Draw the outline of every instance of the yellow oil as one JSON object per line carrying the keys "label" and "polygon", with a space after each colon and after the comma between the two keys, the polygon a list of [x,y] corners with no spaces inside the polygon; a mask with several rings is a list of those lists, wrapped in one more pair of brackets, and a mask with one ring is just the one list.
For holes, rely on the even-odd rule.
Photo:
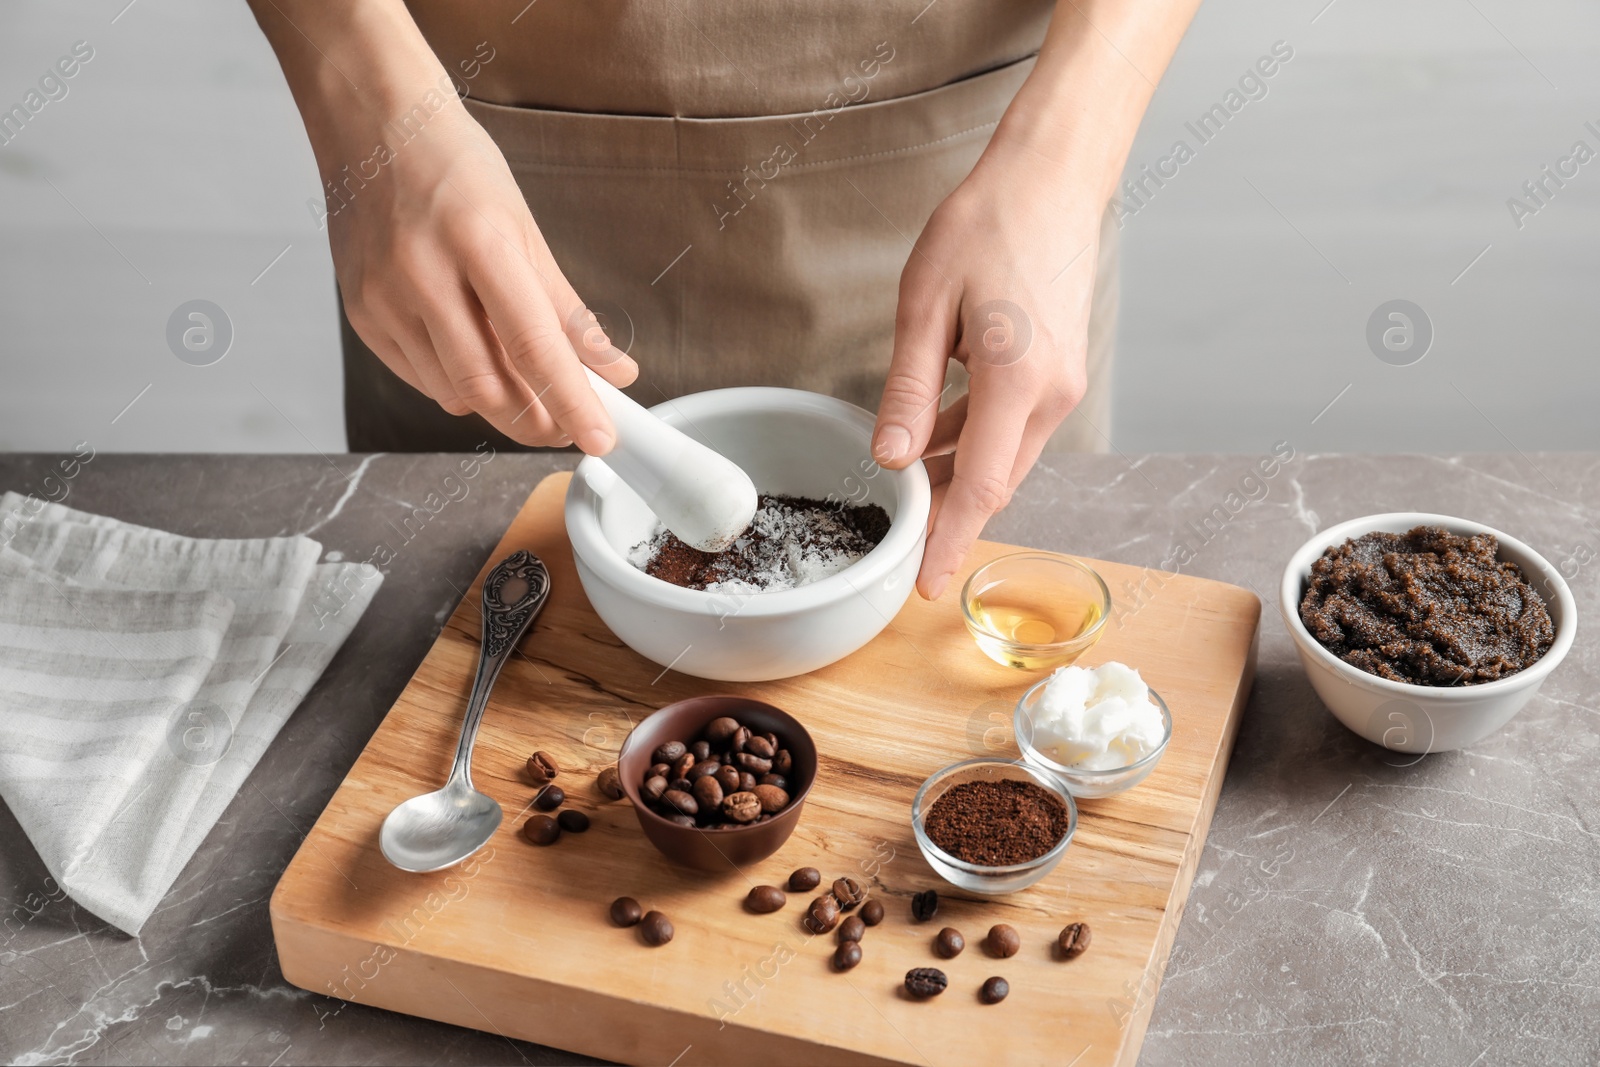
{"label": "yellow oil", "polygon": [[[969,601],[967,610],[985,632],[974,632],[974,638],[984,653],[997,663],[1014,668],[1037,670],[1069,664],[1095,643],[1098,637],[1079,643],[1073,642],[1096,626],[1103,615],[1099,605],[1072,600],[1051,604],[1027,603],[1007,594],[1005,589],[996,589],[990,594],[980,594]],[[1041,648],[1065,643],[1067,647]]]}

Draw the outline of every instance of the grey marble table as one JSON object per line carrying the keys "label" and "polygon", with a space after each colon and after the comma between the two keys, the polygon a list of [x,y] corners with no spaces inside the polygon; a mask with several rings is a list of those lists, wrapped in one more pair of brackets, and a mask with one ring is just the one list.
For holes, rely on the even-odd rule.
{"label": "grey marble table", "polygon": [[[1153,567],[1183,539],[1197,552],[1184,571],[1252,587],[1265,601],[1258,677],[1140,1060],[1144,1065],[1597,1063],[1600,1050],[1600,647],[1588,629],[1531,705],[1503,731],[1468,751],[1412,760],[1360,741],[1323,711],[1301,673],[1271,595],[1284,560],[1310,533],[1344,517],[1409,509],[1466,515],[1515,533],[1566,570],[1583,611],[1600,585],[1600,456],[1566,455],[1449,457],[1298,456],[1270,481],[1242,486],[1251,500],[1207,543],[1194,526],[1250,474],[1253,456],[1050,457],[987,531],[996,538]],[[573,1055],[333,1000],[287,986],[275,960],[266,903],[279,875],[533,484],[571,456],[497,456],[463,499],[452,503],[399,550],[369,614],[254,772],[138,939],[127,938],[51,891],[46,873],[9,812],[0,811],[0,1056],[15,1063],[564,1063]],[[101,455],[69,483],[71,505],[202,537],[309,533],[345,559],[365,559],[455,462],[445,456],[155,457]],[[42,493],[52,456],[0,456],[0,487]],[[1108,990],[1108,999],[1137,1000],[1141,992]]]}

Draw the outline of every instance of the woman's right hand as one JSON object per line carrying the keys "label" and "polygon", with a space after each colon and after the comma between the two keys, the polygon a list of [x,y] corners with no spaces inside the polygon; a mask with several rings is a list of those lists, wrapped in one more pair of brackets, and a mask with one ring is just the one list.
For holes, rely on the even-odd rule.
{"label": "woman's right hand", "polygon": [[615,442],[614,427],[582,370],[584,363],[619,388],[637,377],[636,363],[613,345],[557,266],[499,149],[450,91],[411,112],[427,119],[403,144],[390,123],[386,151],[368,149],[335,174],[337,195],[329,194],[327,222],[336,272],[351,326],[392,371],[454,415],[476,412],[508,437],[531,446],[575,443],[587,454],[604,455]]}

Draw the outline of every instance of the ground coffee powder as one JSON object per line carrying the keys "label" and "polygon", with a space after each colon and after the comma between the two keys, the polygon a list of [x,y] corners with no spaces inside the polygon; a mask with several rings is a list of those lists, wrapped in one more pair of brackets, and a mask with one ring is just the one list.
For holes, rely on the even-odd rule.
{"label": "ground coffee powder", "polygon": [[971,781],[952,786],[934,801],[924,820],[924,828],[930,839],[943,851],[966,862],[988,866],[1003,866],[1031,861],[1051,850],[1066,833],[1069,821],[1067,809],[1057,796],[1033,782],[1009,779],[990,781]]}

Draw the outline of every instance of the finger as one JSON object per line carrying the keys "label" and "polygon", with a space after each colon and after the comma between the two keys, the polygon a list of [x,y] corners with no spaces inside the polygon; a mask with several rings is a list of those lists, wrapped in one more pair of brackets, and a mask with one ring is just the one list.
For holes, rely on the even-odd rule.
{"label": "finger", "polygon": [[902,278],[897,305],[893,354],[880,403],[873,439],[873,457],[882,465],[896,470],[907,465],[921,454],[933,428],[943,391],[946,366],[956,339],[958,292],[935,273],[929,270],[913,255]]}
{"label": "finger", "polygon": [[441,363],[459,399],[501,432],[524,445],[550,445],[560,434],[525,382],[511,368],[474,294],[462,287],[450,300],[434,302],[424,309],[423,319]]}
{"label": "finger", "polygon": [[495,249],[479,264],[469,268],[469,280],[481,300],[496,335],[512,367],[523,377],[538,402],[565,434],[569,435],[586,454],[605,455],[615,443],[615,432],[601,402],[588,383],[579,360],[544,289],[540,286],[530,265],[517,254]]}
{"label": "finger", "polygon": [[962,430],[967,420],[969,406],[967,394],[963,394],[957,401],[938,414],[927,445],[922,454],[925,460],[931,456],[946,455],[955,451]]}
{"label": "finger", "polygon": [[954,456],[953,472],[940,513],[931,531],[918,580],[918,589],[929,600],[938,598],[990,517],[1008,502],[1012,489],[1010,479],[1027,420],[1014,415],[1019,410],[1031,410],[1029,399],[1003,376],[1005,369],[977,373],[969,397],[969,415]]}
{"label": "finger", "polygon": [[579,357],[583,362],[611,384],[622,387],[632,384],[638,377],[639,369],[635,361],[614,344],[605,326],[594,312],[580,302],[574,311],[565,314],[563,320],[568,323],[567,335]]}
{"label": "finger", "polygon": [[417,392],[427,394],[419,378],[397,343],[385,332],[364,316],[354,313],[347,306],[347,317],[356,334],[372,353],[391,371]]}
{"label": "finger", "polygon": [[434,400],[448,413],[458,416],[468,414],[472,409],[460,399],[442,366],[426,327],[419,317],[399,324],[394,332],[396,341],[420,385],[420,391]]}

